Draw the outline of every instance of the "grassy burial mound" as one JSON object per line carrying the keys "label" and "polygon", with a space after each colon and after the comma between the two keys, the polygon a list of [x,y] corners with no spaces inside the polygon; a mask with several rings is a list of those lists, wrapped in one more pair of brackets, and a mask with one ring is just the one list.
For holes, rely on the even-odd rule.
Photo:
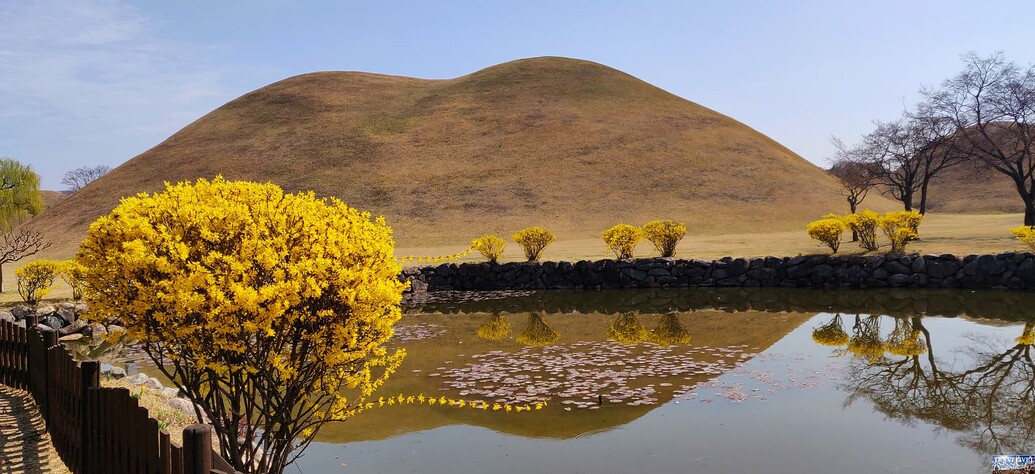
{"label": "grassy burial mound", "polygon": [[319,196],[338,196],[351,206],[387,216],[400,246],[464,244],[487,231],[505,234],[529,225],[547,226],[562,239],[597,237],[601,231],[619,222],[639,224],[658,217],[687,222],[690,234],[793,230],[822,214],[845,208],[837,183],[822,170],[766,136],[726,116],[669,93],[622,72],[590,61],[545,57],[508,62],[454,79],[430,80],[355,72],[320,72],[293,77],[250,92],[205,115],[182,130],[55,205],[31,224],[69,252],[82,238],[89,223],[112,209],[124,195],[161,190],[164,183],[221,175],[231,180],[272,181],[289,191],[312,190]]}

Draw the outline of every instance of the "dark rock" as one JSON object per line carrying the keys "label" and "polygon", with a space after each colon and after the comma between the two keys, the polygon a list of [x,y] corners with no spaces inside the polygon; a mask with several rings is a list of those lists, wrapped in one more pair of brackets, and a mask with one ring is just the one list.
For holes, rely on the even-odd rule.
{"label": "dark rock", "polygon": [[40,318],[39,323],[52,329],[60,329],[68,324],[64,320],[59,317],[52,315]]}
{"label": "dark rock", "polygon": [[88,323],[84,320],[79,319],[59,329],[58,331],[61,336],[69,335],[75,333],[79,333],[88,326]]}
{"label": "dark rock", "polygon": [[886,280],[889,276],[889,272],[888,271],[883,269],[884,268],[878,268],[872,271],[872,277],[878,279],[882,280]]}
{"label": "dark rock", "polygon": [[59,307],[55,314],[62,318],[62,319],[68,323],[76,322],[77,316],[73,310],[63,307]]}
{"label": "dark rock", "polygon": [[872,271],[879,268],[883,265],[885,261],[885,257],[882,255],[876,255],[868,258],[865,264],[864,268],[867,270]]}
{"label": "dark rock", "polygon": [[898,273],[890,275],[887,280],[890,287],[901,287],[909,285],[910,276],[905,274]]}
{"label": "dark rock", "polygon": [[907,274],[911,273],[910,267],[898,261],[891,261],[884,264],[883,268],[890,274]]}
{"label": "dark rock", "polygon": [[910,268],[913,273],[926,273],[926,259],[923,257],[916,257],[912,262]]}
{"label": "dark rock", "polygon": [[743,274],[747,272],[750,267],[750,263],[747,259],[743,258],[738,258],[733,260],[730,264],[729,268],[729,272],[730,276],[738,276]]}
{"label": "dark rock", "polygon": [[18,321],[35,315],[35,309],[30,307],[21,306],[15,307],[10,311]]}
{"label": "dark rock", "polygon": [[40,316],[43,317],[56,313],[56,308],[52,305],[41,305],[36,308],[35,313]]}
{"label": "dark rock", "polygon": [[937,278],[939,279],[954,276],[959,271],[960,267],[955,259],[950,260],[942,259],[934,260],[926,261],[925,265],[927,275],[932,278]]}

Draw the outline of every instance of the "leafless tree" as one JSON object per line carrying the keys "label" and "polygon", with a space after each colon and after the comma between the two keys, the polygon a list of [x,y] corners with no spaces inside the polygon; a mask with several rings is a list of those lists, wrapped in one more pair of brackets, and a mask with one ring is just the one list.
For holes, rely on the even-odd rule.
{"label": "leafless tree", "polygon": [[103,176],[112,170],[110,167],[105,165],[99,165],[94,167],[89,167],[85,166],[68,171],[64,176],[61,183],[68,187],[67,192],[71,194],[76,192],[91,182]]}
{"label": "leafless tree", "polygon": [[1035,226],[1035,128],[1035,65],[1024,70],[1005,58],[1001,52],[983,58],[972,52],[963,56],[964,70],[946,81],[938,89],[926,89],[922,91],[933,110],[951,119],[955,128],[959,131],[959,141],[966,143],[971,159],[1011,178],[1025,206],[1024,225]]}
{"label": "leafless tree", "polygon": [[0,291],[2,291],[3,281],[2,265],[15,262],[49,248],[50,243],[46,241],[41,233],[21,228],[17,228],[9,232],[3,233],[0,237]]}
{"label": "leafless tree", "polygon": [[839,180],[842,186],[842,194],[849,204],[851,213],[856,213],[859,206],[876,183],[876,176],[870,163],[866,162],[857,149],[848,148],[841,140],[835,137],[832,141],[837,151],[831,167],[829,173]]}
{"label": "leafless tree", "polygon": [[963,162],[967,157],[967,147],[958,143],[955,122],[947,116],[941,114],[928,103],[922,103],[912,111],[906,111],[900,119],[887,122],[875,121],[876,128],[862,138],[862,143],[850,151],[856,161],[866,163],[875,183],[883,188],[883,192],[901,202],[905,210],[913,210],[915,203],[919,202],[918,212],[926,214],[928,199],[928,189],[931,181],[940,171]]}

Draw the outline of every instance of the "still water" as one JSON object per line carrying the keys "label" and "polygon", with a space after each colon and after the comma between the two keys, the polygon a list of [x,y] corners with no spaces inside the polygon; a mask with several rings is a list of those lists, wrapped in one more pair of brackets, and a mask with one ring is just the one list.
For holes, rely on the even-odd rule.
{"label": "still water", "polygon": [[437,300],[413,305],[397,326],[391,345],[407,349],[407,359],[381,393],[435,396],[513,405],[548,404],[541,410],[515,412],[421,405],[388,406],[359,414],[348,422],[326,428],[296,465],[301,472],[385,473],[747,473],[842,473],[989,473],[992,454],[1035,454],[1035,366],[1031,357],[1035,295],[999,292],[748,290],[682,290],[676,291],[550,292],[472,298],[468,295],[433,295]]}

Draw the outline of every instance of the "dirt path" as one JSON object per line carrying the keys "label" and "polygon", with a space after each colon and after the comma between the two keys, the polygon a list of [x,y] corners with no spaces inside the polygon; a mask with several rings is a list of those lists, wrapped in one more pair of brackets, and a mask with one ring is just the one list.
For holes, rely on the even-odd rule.
{"label": "dirt path", "polygon": [[58,456],[52,445],[41,415],[27,392],[0,385],[0,474],[28,473],[26,474],[43,473],[65,474],[69,472]]}

